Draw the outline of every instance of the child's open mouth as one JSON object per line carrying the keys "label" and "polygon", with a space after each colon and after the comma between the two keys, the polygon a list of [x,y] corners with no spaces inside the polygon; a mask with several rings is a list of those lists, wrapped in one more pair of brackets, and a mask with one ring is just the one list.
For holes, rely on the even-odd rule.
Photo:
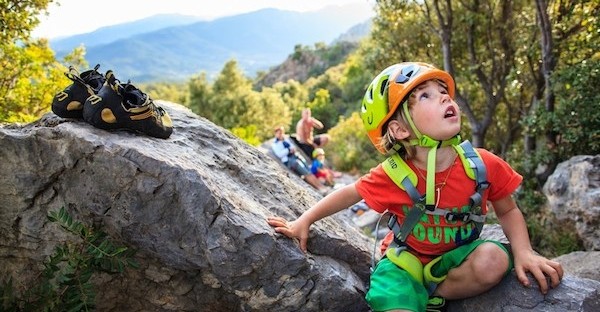
{"label": "child's open mouth", "polygon": [[444,117],[444,118],[448,118],[455,117],[456,115],[456,111],[454,107],[450,106],[446,111]]}

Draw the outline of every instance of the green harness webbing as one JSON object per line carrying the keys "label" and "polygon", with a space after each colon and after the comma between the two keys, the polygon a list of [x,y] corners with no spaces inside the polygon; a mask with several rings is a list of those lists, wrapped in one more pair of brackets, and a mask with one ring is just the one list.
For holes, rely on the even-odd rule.
{"label": "green harness webbing", "polygon": [[[414,172],[397,153],[387,158],[382,164],[384,170],[397,186],[407,192],[413,202],[413,206],[409,211],[403,223],[399,224],[395,215],[393,213],[388,222],[388,226],[394,233],[394,242],[400,246],[404,245],[407,238],[421,218],[424,213],[432,215],[439,215],[450,221],[460,220],[464,222],[473,221],[477,227],[474,230],[466,240],[462,239],[460,232],[456,233],[455,242],[459,245],[469,242],[478,238],[486,218],[481,207],[484,192],[489,186],[487,179],[487,174],[484,163],[469,141],[465,141],[458,145],[452,145],[458,153],[466,173],[471,179],[475,180],[476,185],[474,194],[470,196],[469,205],[469,212],[463,213],[458,213],[435,207],[432,200],[427,198],[433,198],[433,195],[427,197],[432,190],[427,189],[426,194],[421,195],[415,187],[418,179]],[[428,174],[427,179],[431,179],[428,169]]]}

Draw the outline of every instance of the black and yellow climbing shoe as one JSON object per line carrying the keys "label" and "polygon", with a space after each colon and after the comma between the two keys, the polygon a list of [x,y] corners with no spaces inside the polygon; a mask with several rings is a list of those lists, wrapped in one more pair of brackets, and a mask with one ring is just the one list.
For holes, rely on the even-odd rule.
{"label": "black and yellow climbing shoe", "polygon": [[110,69],[106,74],[106,83],[97,94],[88,98],[85,102],[83,112],[83,116],[84,120],[95,127],[107,130],[130,130],[148,135],[154,137],[165,139],[169,137],[173,130],[171,119],[167,113],[162,107],[156,106],[151,98],[129,82],[122,84],[115,77],[113,73]]}
{"label": "black and yellow climbing shoe", "polygon": [[428,301],[426,311],[429,312],[441,312],[446,311],[446,302],[444,298],[439,296],[431,296]]}
{"label": "black and yellow climbing shoe", "polygon": [[102,74],[97,71],[100,66],[99,64],[92,69],[85,71],[81,74],[72,66],[69,67],[69,71],[65,73],[66,77],[73,81],[72,85],[67,86],[63,91],[59,92],[54,96],[52,104],[52,111],[57,115],[64,118],[76,118],[81,119],[83,116],[83,107],[87,98],[98,93],[106,80],[103,74]]}

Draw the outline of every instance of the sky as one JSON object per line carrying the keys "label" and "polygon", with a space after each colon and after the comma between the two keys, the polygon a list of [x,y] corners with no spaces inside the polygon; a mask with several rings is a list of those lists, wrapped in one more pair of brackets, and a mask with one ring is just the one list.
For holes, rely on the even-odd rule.
{"label": "sky", "polygon": [[101,27],[133,21],[159,14],[166,14],[173,13],[196,16],[208,19],[212,19],[254,11],[265,8],[273,8],[303,12],[317,10],[326,6],[353,3],[364,3],[372,6],[375,0],[195,0],[103,0],[99,1],[83,0],[55,0],[48,7],[48,15],[39,15],[40,23],[31,35],[35,37],[53,38],[91,32]]}

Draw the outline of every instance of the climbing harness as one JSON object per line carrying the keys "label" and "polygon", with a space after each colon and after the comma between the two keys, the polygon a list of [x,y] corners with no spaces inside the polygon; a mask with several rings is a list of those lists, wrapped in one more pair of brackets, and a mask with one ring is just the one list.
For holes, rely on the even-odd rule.
{"label": "climbing harness", "polygon": [[469,141],[465,141],[458,145],[453,145],[463,164],[466,174],[475,181],[475,191],[469,200],[469,212],[460,213],[438,208],[434,204],[434,177],[430,177],[430,173],[435,169],[428,169],[427,188],[425,195],[421,195],[416,188],[417,175],[397,153],[389,157],[382,163],[383,169],[396,185],[407,192],[413,202],[413,206],[409,211],[403,223],[399,224],[395,215],[391,216],[387,225],[394,233],[394,241],[400,246],[404,244],[408,236],[420,219],[423,214],[438,215],[449,221],[460,221],[464,222],[473,221],[476,227],[467,240],[463,240],[458,232],[456,236],[457,245],[465,244],[477,238],[481,232],[486,216],[482,214],[483,210],[481,206],[484,192],[489,186],[485,165]]}
{"label": "climbing harness", "polygon": [[[446,276],[432,276],[431,271],[432,266],[440,261],[441,257],[436,258],[424,266],[418,258],[407,250],[406,240],[424,214],[443,216],[448,221],[474,222],[475,227],[466,239],[462,238],[460,231],[456,233],[455,241],[458,246],[468,243],[478,238],[483,227],[486,217],[481,206],[484,192],[489,186],[485,166],[481,158],[469,141],[465,141],[458,145],[452,145],[457,152],[463,165],[465,172],[469,178],[475,181],[475,190],[469,199],[469,212],[455,212],[439,208],[433,204],[433,198],[428,199],[427,192],[422,196],[415,186],[417,182],[417,175],[397,153],[387,158],[382,164],[383,169],[390,178],[396,185],[407,193],[413,202],[413,206],[409,210],[401,225],[392,213],[387,224],[394,235],[393,241],[387,249],[385,255],[392,262],[409,273],[414,279],[425,285],[430,293],[434,291],[438,284],[442,282]],[[372,271],[375,267],[375,246],[372,256]],[[380,219],[376,226],[376,234],[378,229]],[[432,182],[434,178],[428,178]]]}

